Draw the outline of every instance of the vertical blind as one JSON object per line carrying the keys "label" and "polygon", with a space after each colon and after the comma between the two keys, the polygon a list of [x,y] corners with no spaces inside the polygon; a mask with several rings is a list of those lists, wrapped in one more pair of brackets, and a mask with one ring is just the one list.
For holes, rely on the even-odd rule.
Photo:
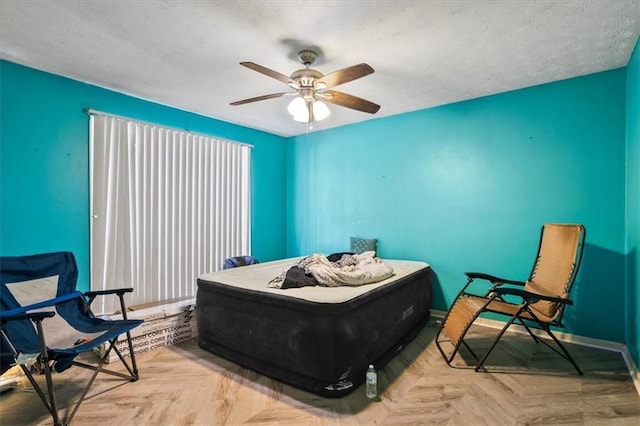
{"label": "vertical blind", "polygon": [[[91,290],[134,287],[128,303],[134,305],[195,296],[197,275],[221,269],[225,257],[250,254],[250,146],[118,117],[90,112],[91,160]],[[109,296],[95,302],[95,312],[110,313],[119,308]]]}

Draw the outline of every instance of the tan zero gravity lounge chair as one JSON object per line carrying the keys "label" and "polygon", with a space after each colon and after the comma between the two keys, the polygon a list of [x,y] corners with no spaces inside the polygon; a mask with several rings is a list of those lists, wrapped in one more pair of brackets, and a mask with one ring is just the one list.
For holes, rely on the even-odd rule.
{"label": "tan zero gravity lounge chair", "polygon": [[[567,350],[551,331],[550,327],[563,327],[562,318],[565,306],[574,304],[568,297],[581,263],[586,233],[584,226],[576,224],[545,224],[542,228],[537,255],[529,278],[524,282],[504,279],[483,273],[467,272],[468,281],[456,298],[444,319],[443,324],[436,338],[438,348],[449,366],[454,367],[451,363],[462,343],[478,361],[474,371],[479,371],[494,348],[507,329],[515,322],[523,326],[536,343],[541,342],[545,344],[571,363],[581,376],[582,372]],[[484,312],[506,315],[509,318],[491,346],[480,360],[463,339],[475,320]],[[491,286],[483,297],[467,292],[470,285],[476,279],[490,282]],[[543,329],[561,350],[559,351],[544,340],[534,335],[530,328]],[[453,346],[453,350],[448,356],[443,349],[441,337],[444,332]],[[518,298],[516,304],[511,301]]]}

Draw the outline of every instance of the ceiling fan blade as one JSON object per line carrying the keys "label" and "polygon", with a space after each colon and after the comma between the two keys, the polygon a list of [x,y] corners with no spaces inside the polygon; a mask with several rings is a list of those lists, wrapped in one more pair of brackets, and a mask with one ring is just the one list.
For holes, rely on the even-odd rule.
{"label": "ceiling fan blade", "polygon": [[294,88],[299,88],[298,83],[294,80],[287,76],[278,72],[252,62],[242,62],[239,64],[248,68],[278,80],[287,84]]}
{"label": "ceiling fan blade", "polygon": [[282,93],[278,93],[266,95],[259,96],[233,102],[230,103],[230,105],[235,106],[253,102],[271,99],[283,96],[289,94],[284,92]]}
{"label": "ceiling fan blade", "polygon": [[348,108],[353,109],[372,114],[374,114],[380,109],[380,105],[374,103],[364,99],[341,92],[330,90],[322,92],[321,99],[322,99],[328,102]]}
{"label": "ceiling fan blade", "polygon": [[338,70],[324,76],[317,80],[316,87],[318,83],[324,84],[328,87],[334,87],[347,82],[352,81],[373,73],[374,69],[366,63],[362,63],[357,65],[352,66]]}

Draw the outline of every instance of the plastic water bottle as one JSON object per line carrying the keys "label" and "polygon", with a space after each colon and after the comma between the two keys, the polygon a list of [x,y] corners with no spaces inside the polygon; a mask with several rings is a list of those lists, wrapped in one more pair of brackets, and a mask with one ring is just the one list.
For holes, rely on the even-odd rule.
{"label": "plastic water bottle", "polygon": [[366,372],[366,396],[370,399],[376,399],[377,395],[377,374],[375,370],[373,365],[369,365],[369,366]]}

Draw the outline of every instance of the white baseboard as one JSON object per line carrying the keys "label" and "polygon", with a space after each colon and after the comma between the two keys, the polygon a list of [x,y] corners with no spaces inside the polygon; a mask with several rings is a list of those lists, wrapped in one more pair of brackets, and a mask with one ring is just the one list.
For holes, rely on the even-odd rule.
{"label": "white baseboard", "polygon": [[[606,350],[618,352],[621,354],[627,366],[628,370],[638,394],[640,395],[640,373],[626,344],[611,341],[580,336],[567,333],[554,331],[554,335],[561,341]],[[475,324],[497,329],[502,329],[505,322],[483,318],[478,318],[475,322]],[[527,334],[525,328],[519,325],[513,324],[508,331],[523,334]],[[447,312],[436,310],[431,310],[431,315],[435,317],[444,318]],[[547,336],[544,331],[535,329],[531,331],[537,336]]]}
{"label": "white baseboard", "polygon": [[626,363],[635,386],[640,396],[640,373],[631,355],[627,346],[623,344],[623,348],[621,351],[622,356]]}

